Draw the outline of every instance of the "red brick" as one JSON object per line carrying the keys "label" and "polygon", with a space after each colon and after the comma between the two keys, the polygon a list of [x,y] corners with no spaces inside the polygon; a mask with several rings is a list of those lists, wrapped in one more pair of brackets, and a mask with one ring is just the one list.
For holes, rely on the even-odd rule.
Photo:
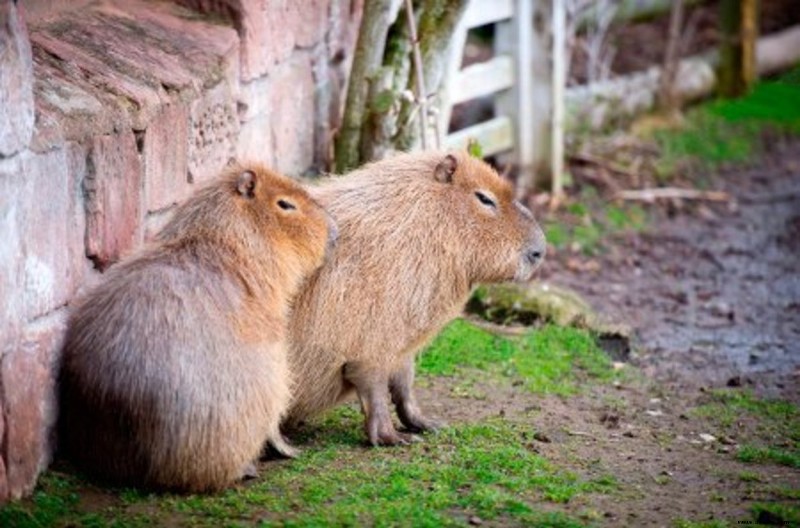
{"label": "red brick", "polygon": [[7,333],[11,331],[10,325],[21,317],[24,311],[20,280],[22,265],[22,234],[19,228],[22,208],[21,204],[23,193],[22,184],[23,180],[20,155],[7,159],[0,159],[0,231],[2,238],[0,245],[0,277],[0,339],[0,346],[9,339]]}
{"label": "red brick", "polygon": [[229,83],[221,82],[203,94],[201,98],[193,102],[190,109],[190,130],[188,163],[189,181],[193,183],[203,182],[218,175],[223,168],[235,157],[235,147],[239,130],[239,122],[236,104],[236,95]]}
{"label": "red brick", "polygon": [[67,237],[64,242],[67,247],[68,266],[71,286],[70,293],[71,298],[94,275],[98,274],[86,252],[86,213],[83,184],[87,173],[87,162],[88,148],[78,143],[69,143],[64,146],[67,152],[67,162],[69,169],[69,202],[65,221],[67,228]]}
{"label": "red brick", "polygon": [[33,77],[32,53],[25,24],[15,2],[3,1],[0,5],[0,41],[2,49],[0,56],[0,126],[0,155],[7,157],[27,147],[32,137],[34,121]]}
{"label": "red brick", "polygon": [[292,9],[296,10],[293,18],[297,26],[291,29],[295,35],[295,45],[298,47],[311,47],[324,40],[328,23],[328,19],[331,0],[308,0],[304,2],[291,2]]}
{"label": "red brick", "polygon": [[15,346],[5,347],[1,368],[6,435],[6,468],[9,493],[12,498],[18,498],[32,490],[38,475],[50,462],[54,448],[55,424],[57,417],[56,391],[57,365],[56,358],[61,346],[65,325],[65,310],[39,320],[26,328]]}
{"label": "red brick", "polygon": [[294,0],[221,0],[210,2],[206,0],[176,0],[180,3],[200,11],[230,17],[233,24],[238,30],[241,41],[241,76],[243,81],[249,81],[267,74],[273,66],[287,59],[296,47],[307,48],[323,42],[327,30],[329,6],[331,0],[312,0],[301,2]]}
{"label": "red brick", "polygon": [[144,132],[143,150],[145,202],[147,212],[154,212],[170,206],[183,200],[190,191],[188,179],[189,113],[186,105],[181,102],[164,106]]}
{"label": "red brick", "polygon": [[142,239],[141,228],[141,168],[133,132],[128,131],[117,134],[97,137],[92,140],[84,186],[86,197],[86,246],[87,254],[101,270],[116,261],[126,252],[138,245]]}
{"label": "red brick", "polygon": [[270,97],[272,135],[277,169],[290,174],[300,174],[312,164],[314,153],[314,123],[315,119],[314,86],[310,56],[305,53],[297,53],[288,61],[282,64],[278,70],[274,72]]}
{"label": "red brick", "polygon": [[4,233],[0,247],[0,266],[4,271],[0,276],[0,324],[10,321],[26,321],[47,313],[65,304],[74,291],[75,281],[69,252],[76,248],[83,248],[83,232],[74,230],[70,211],[81,198],[76,192],[69,167],[68,156],[64,150],[56,150],[39,155],[28,152],[0,162],[0,232]]}

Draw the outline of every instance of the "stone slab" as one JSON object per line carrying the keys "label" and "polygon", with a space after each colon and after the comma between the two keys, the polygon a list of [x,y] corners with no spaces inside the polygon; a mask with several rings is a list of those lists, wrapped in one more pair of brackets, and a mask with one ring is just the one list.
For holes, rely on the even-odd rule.
{"label": "stone slab", "polygon": [[151,212],[157,211],[183,201],[192,191],[188,181],[189,109],[185,103],[174,103],[163,107],[144,132],[142,157],[144,166],[144,188],[146,211]]}
{"label": "stone slab", "polygon": [[34,121],[33,84],[33,72],[31,48],[25,24],[15,2],[3,1],[0,5],[0,78],[0,156],[9,157],[27,147],[32,136]]}
{"label": "stone slab", "polygon": [[10,497],[16,499],[32,491],[38,474],[47,466],[50,461],[54,446],[55,423],[57,416],[56,394],[57,360],[65,327],[66,311],[62,310],[27,326],[18,341],[11,346],[6,345],[0,366],[5,414],[6,441],[5,460],[9,493]]}
{"label": "stone slab", "polygon": [[101,136],[94,138],[89,152],[86,175],[83,186],[85,195],[86,217],[86,249],[87,255],[101,271],[121,257],[121,256],[141,243],[142,173],[134,135],[131,130],[116,134]]}

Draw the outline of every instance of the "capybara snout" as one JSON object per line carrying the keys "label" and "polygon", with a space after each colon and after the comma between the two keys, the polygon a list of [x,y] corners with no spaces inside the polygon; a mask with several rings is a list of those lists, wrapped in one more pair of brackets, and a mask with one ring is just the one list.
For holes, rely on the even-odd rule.
{"label": "capybara snout", "polygon": [[[530,280],[541,265],[544,259],[546,252],[546,240],[543,232],[530,214],[533,225],[530,229],[530,233],[526,243],[521,253],[517,272],[513,280],[520,281],[525,281]],[[524,209],[524,206],[519,206]]]}

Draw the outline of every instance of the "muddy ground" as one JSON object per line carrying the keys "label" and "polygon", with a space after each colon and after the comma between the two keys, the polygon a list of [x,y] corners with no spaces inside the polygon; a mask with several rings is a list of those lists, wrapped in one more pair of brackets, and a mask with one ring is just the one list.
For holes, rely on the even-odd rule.
{"label": "muddy ground", "polygon": [[679,212],[673,208],[651,208],[654,220],[645,233],[630,235],[605,242],[607,251],[594,259],[600,266],[586,266],[582,272],[571,271],[562,258],[550,258],[541,279],[574,289],[610,318],[632,325],[636,330],[633,362],[655,379],[679,387],[698,387],[750,385],[765,395],[797,399],[800,376],[800,141],[777,138],[761,161],[750,167],[727,170],[703,183],[731,194],[732,202],[688,204]]}
{"label": "muddy ground", "polygon": [[[441,380],[423,389],[423,400],[433,413],[454,422],[472,421],[498,414],[530,420],[544,434],[530,446],[557,464],[590,477],[610,472],[619,479],[622,495],[591,495],[566,506],[573,513],[595,512],[598,523],[610,526],[674,526],[677,520],[722,520],[731,525],[752,522],[751,506],[756,502],[782,501],[767,490],[778,488],[800,489],[800,470],[784,466],[744,464],[736,459],[737,444],[748,441],[759,426],[742,417],[730,432],[693,412],[715,388],[745,386],[764,397],[776,397],[800,404],[800,151],[800,141],[776,141],[762,161],[751,167],[724,171],[704,183],[730,193],[734,199],[729,203],[650,208],[652,220],[645,232],[606,239],[602,254],[585,259],[593,265],[575,266],[575,255],[565,251],[550,257],[540,279],[578,291],[600,312],[635,329],[629,361],[644,377],[614,386],[589,387],[581,396],[569,398],[532,396],[509,388],[483,387],[489,397],[464,405]],[[754,471],[760,487],[740,476]]]}

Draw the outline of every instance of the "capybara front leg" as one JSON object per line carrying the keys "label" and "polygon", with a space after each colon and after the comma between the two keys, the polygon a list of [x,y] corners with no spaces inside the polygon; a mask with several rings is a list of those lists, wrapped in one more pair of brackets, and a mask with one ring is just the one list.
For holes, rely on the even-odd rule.
{"label": "capybara front leg", "polygon": [[398,432],[392,422],[388,401],[388,376],[379,372],[375,372],[374,368],[358,362],[352,362],[345,365],[344,376],[356,389],[365,418],[365,430],[370,444],[374,446],[383,446],[404,445],[418,440],[414,435]]}
{"label": "capybara front leg", "polygon": [[389,388],[392,400],[395,406],[397,414],[402,424],[410,431],[415,433],[426,432],[433,432],[443,427],[444,423],[425,417],[417,404],[413,389],[415,363],[412,356],[402,369],[392,374],[389,379]]}

